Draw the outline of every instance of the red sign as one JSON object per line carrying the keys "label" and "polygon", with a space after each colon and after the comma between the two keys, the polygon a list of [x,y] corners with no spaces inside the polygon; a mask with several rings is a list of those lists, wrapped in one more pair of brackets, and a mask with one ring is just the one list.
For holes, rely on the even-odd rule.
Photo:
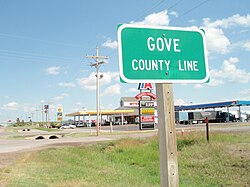
{"label": "red sign", "polygon": [[44,105],[44,109],[49,109],[49,105]]}
{"label": "red sign", "polygon": [[144,96],[148,96],[154,99],[156,99],[156,95],[154,93],[150,92],[143,92],[138,94],[134,97],[137,99],[139,99]]}
{"label": "red sign", "polygon": [[138,88],[138,90],[152,90],[153,88],[152,83],[139,83]]}
{"label": "red sign", "polygon": [[155,120],[155,116],[141,116],[141,122],[154,122]]}

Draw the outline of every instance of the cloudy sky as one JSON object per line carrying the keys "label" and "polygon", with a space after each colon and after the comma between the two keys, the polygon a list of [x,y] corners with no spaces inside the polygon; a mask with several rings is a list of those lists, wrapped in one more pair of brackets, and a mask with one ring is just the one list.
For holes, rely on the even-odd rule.
{"label": "cloudy sky", "polygon": [[32,116],[36,120],[41,120],[41,109],[44,104],[50,104],[50,120],[54,120],[56,115],[56,107],[62,106],[65,114],[84,109],[95,109],[95,69],[89,65],[95,61],[85,56],[95,55],[97,45],[100,50],[100,55],[109,56],[108,62],[100,67],[100,71],[103,76],[100,80],[101,104],[102,109],[116,109],[119,105],[120,96],[134,96],[138,93],[136,84],[128,84],[120,83],[118,68],[117,35],[117,24],[128,23],[160,26],[189,27],[197,27],[205,29],[210,73],[210,82],[206,84],[174,84],[174,96],[176,104],[200,103],[231,100],[250,100],[250,14],[249,10],[250,2],[245,0],[235,1],[195,0],[191,1],[185,0],[156,0],[118,1],[106,0],[100,1],[94,0],[76,1],[58,0],[41,0],[35,1],[29,0],[23,1],[11,0],[9,1],[0,1],[0,84],[1,88],[0,97],[0,123],[9,120],[14,120],[18,117],[25,120]]}

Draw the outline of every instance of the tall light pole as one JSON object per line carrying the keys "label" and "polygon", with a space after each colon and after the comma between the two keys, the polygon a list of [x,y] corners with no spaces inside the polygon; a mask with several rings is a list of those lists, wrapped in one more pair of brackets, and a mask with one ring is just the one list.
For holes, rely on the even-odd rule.
{"label": "tall light pole", "polygon": [[[101,108],[101,103],[100,90],[100,84],[98,87],[99,103],[99,115],[101,120],[100,123],[100,127],[102,123],[102,119]],[[100,74],[99,77],[99,79],[102,79],[103,78],[103,74]],[[96,76],[97,78],[97,75]],[[99,129],[100,131],[100,128]]]}
{"label": "tall light pole", "polygon": [[94,56],[87,56],[85,57],[95,59],[95,63],[93,63],[89,66],[97,68],[96,69],[96,107],[97,113],[96,126],[97,136],[99,136],[99,119],[100,111],[99,113],[100,107],[99,109],[100,101],[99,103],[100,98],[99,93],[99,80],[100,76],[99,75],[99,71],[100,65],[104,64],[105,63],[104,61],[100,61],[100,59],[107,59],[110,57],[106,56],[99,56],[99,48],[97,45],[96,50],[96,55]]}

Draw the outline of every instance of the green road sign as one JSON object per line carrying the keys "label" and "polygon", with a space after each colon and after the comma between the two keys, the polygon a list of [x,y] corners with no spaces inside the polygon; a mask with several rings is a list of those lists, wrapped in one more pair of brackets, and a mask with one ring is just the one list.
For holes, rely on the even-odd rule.
{"label": "green road sign", "polygon": [[119,26],[118,31],[119,68],[120,72],[120,76],[122,80],[128,83],[139,83],[143,82],[162,83],[204,83],[209,79],[206,46],[204,32],[196,28],[179,28],[171,27],[149,26],[126,24]]}

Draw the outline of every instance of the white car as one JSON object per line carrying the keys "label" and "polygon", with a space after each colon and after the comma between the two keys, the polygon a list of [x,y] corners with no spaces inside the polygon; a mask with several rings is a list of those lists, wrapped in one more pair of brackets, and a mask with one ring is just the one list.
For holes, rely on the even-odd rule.
{"label": "white car", "polygon": [[76,125],[70,124],[64,124],[59,128],[64,129],[75,129],[76,127]]}

